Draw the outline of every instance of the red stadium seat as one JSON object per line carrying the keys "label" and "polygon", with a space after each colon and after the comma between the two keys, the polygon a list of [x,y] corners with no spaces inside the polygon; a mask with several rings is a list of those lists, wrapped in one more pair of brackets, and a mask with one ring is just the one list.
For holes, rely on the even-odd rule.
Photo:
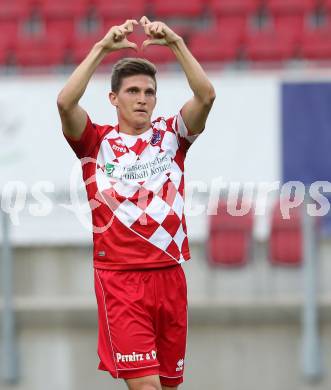
{"label": "red stadium seat", "polygon": [[295,54],[295,44],[292,38],[285,34],[279,33],[273,30],[268,30],[254,33],[248,37],[246,42],[245,53],[248,60],[255,61],[282,61],[291,59]]}
{"label": "red stadium seat", "polygon": [[[78,37],[73,41],[73,45],[71,49],[71,53],[72,59],[75,64],[79,64],[87,55],[97,41],[101,39],[102,35],[98,34],[93,35],[89,35]],[[127,52],[126,50],[120,50],[111,53],[105,57],[101,64],[104,64],[116,62],[119,58],[124,57]]]}
{"label": "red stadium seat", "polygon": [[242,38],[245,34],[245,32],[247,28],[248,22],[246,15],[221,15],[217,20],[217,26],[222,37],[223,35],[238,36],[238,35]]}
{"label": "red stadium seat", "polygon": [[331,29],[325,29],[321,30],[317,30],[304,33],[303,38],[301,50],[302,50],[302,57],[309,59],[315,59],[327,60],[331,59]]}
{"label": "red stadium seat", "polygon": [[51,19],[46,19],[45,24],[45,31],[47,36],[55,40],[56,38],[61,41],[62,41],[64,46],[68,46],[71,43],[75,36],[76,30],[74,21],[69,18],[59,19],[55,19],[49,18]]}
{"label": "red stadium seat", "polygon": [[30,13],[32,9],[32,4],[31,0],[0,0],[0,20],[7,20],[12,19],[23,18],[27,17]]}
{"label": "red stadium seat", "polygon": [[114,18],[110,16],[111,17],[103,16],[101,20],[102,20],[102,30],[105,34],[113,26],[122,24],[124,22],[122,17],[118,18]]}
{"label": "red stadium seat", "polygon": [[[217,61],[232,61],[236,60],[238,56],[238,52],[241,44],[241,39],[240,32],[233,34],[224,34],[221,30],[215,30],[203,32],[195,32],[191,38],[189,43],[189,47],[193,54],[198,60],[202,62]],[[215,37],[217,37],[216,43],[215,41]]]}
{"label": "red stadium seat", "polygon": [[174,62],[176,59],[173,53],[168,47],[160,46],[152,45],[154,46],[149,46],[144,50],[143,55],[145,58],[154,63],[157,64],[165,63]]}
{"label": "red stadium seat", "polygon": [[252,208],[246,215],[240,216],[233,216],[227,212],[227,204],[225,201],[221,201],[218,206],[217,214],[209,217],[209,235],[207,243],[207,253],[208,261],[213,265],[236,266],[240,266],[245,264],[249,258],[252,240],[253,222],[253,213]]}
{"label": "red stadium seat", "polygon": [[7,61],[8,61],[9,51],[8,45],[4,43],[4,42],[0,40],[0,66],[5,65],[6,65]]}
{"label": "red stadium seat", "polygon": [[308,11],[312,11],[316,6],[316,1],[314,0],[267,0],[267,8],[274,14],[280,14],[303,13]]}
{"label": "red stadium seat", "polygon": [[331,10],[331,0],[321,0],[321,4],[323,7],[325,9],[329,11]]}
{"label": "red stadium seat", "polygon": [[11,20],[5,20],[0,22],[0,45],[3,47],[12,47],[13,45],[17,40],[19,28],[18,27],[18,23],[15,22],[17,21]]}
{"label": "red stadium seat", "polygon": [[177,1],[179,0],[156,0],[152,2],[153,6],[153,12],[156,18],[162,17],[166,18],[171,17],[176,17],[180,16],[185,17],[198,17],[203,13],[204,9],[204,0]]}
{"label": "red stadium seat", "polygon": [[63,45],[57,40],[53,41],[48,37],[42,37],[44,38],[32,39],[26,39],[22,38],[18,40],[15,49],[15,54],[17,65],[26,67],[39,66],[47,66],[51,65],[62,64],[64,59],[65,49]]}
{"label": "red stadium seat", "polygon": [[305,24],[305,20],[304,16],[299,14],[300,15],[277,15],[273,17],[274,23],[274,29],[280,34],[284,36],[288,39],[298,43],[302,36],[304,29]]}
{"label": "red stadium seat", "polygon": [[77,0],[73,1],[61,0],[43,0],[40,6],[41,11],[43,15],[47,18],[62,18],[66,17],[73,18],[81,17],[85,16],[90,7],[88,0]]}
{"label": "red stadium seat", "polygon": [[271,232],[269,242],[269,254],[270,260],[273,264],[284,265],[290,265],[294,266],[302,264],[302,227],[301,208],[299,207],[290,209],[290,219],[284,219],[281,212],[281,201],[276,204],[273,210],[272,219]]}
{"label": "red stadium seat", "polygon": [[216,15],[242,14],[246,14],[251,13],[258,10],[262,2],[261,0],[210,0],[210,8],[212,12]]}
{"label": "red stadium seat", "polygon": [[110,0],[95,0],[94,3],[95,9],[100,16],[103,17],[119,18],[122,20],[122,24],[126,19],[139,19],[145,14],[145,10],[146,2],[145,0]]}

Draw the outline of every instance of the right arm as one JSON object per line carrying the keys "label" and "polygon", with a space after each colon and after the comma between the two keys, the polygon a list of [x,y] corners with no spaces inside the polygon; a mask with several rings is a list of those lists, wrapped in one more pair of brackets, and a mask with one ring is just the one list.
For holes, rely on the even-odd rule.
{"label": "right arm", "polygon": [[89,82],[97,67],[106,55],[113,51],[125,48],[137,48],[136,44],[128,41],[126,36],[133,31],[133,25],[138,23],[134,20],[127,20],[123,25],[112,27],[102,40],[95,44],[87,56],[75,70],[59,94],[57,100],[57,104],[62,124],[63,133],[67,136],[74,140],[79,140],[85,128],[87,120],[87,114],[85,110],[79,106],[79,100],[83,95]]}

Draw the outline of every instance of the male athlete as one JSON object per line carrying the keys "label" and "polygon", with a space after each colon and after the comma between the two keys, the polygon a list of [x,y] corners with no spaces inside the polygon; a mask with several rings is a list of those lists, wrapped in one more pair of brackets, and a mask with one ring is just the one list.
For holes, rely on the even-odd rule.
{"label": "male athlete", "polygon": [[175,116],[167,119],[161,118],[151,121],[151,117],[156,104],[156,68],[149,61],[137,58],[125,58],[113,66],[109,102],[117,109],[118,125],[114,126],[93,124],[85,110],[78,104],[92,75],[104,57],[119,49],[130,48],[137,49],[136,44],[127,40],[128,36],[139,23],[134,20],[128,20],[122,25],[112,27],[102,40],[95,44],[88,55],[73,73],[60,93],[57,102],[65,137],[81,162],[89,201],[92,209],[94,252],[95,286],[98,305],[99,325],[98,353],[100,360],[99,369],[108,371],[114,378],[124,378],[130,390],[147,390],[176,389],[183,380],[187,325],[187,304],[185,276],[180,263],[190,259],[183,208],[184,204],[184,161],[188,148],[203,129],[215,97],[214,89],[202,68],[189,51],[182,38],[162,22],[150,22],[145,16],[140,21],[148,38],[142,45],[166,45],[174,53],[186,76],[193,95]]}

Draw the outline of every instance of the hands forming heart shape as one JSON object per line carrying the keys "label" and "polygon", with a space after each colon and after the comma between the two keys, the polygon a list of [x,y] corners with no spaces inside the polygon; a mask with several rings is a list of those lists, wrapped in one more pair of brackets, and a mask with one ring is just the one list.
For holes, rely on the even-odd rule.
{"label": "hands forming heart shape", "polygon": [[128,35],[132,33],[135,25],[141,25],[144,29],[144,31],[148,39],[143,42],[141,49],[145,49],[148,45],[157,45],[170,46],[182,38],[179,36],[164,23],[158,21],[152,22],[144,15],[139,21],[132,19],[133,20],[128,20],[123,24],[119,26],[113,26],[101,41],[106,50],[113,51],[125,48],[130,48],[138,50],[138,47],[136,43],[132,42],[127,39]]}

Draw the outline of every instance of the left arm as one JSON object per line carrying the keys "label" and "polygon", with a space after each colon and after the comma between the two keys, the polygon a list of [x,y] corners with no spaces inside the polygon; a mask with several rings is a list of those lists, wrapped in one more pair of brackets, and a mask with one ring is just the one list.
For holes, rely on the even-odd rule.
{"label": "left arm", "polygon": [[146,40],[143,44],[145,48],[147,45],[156,44],[168,46],[173,51],[187,78],[190,87],[193,93],[193,97],[183,106],[181,113],[185,124],[191,134],[198,134],[204,129],[207,118],[216,96],[214,88],[201,66],[191,53],[185,44],[183,39],[162,22],[151,22],[144,16],[140,21],[144,28],[146,33],[150,39]]}

